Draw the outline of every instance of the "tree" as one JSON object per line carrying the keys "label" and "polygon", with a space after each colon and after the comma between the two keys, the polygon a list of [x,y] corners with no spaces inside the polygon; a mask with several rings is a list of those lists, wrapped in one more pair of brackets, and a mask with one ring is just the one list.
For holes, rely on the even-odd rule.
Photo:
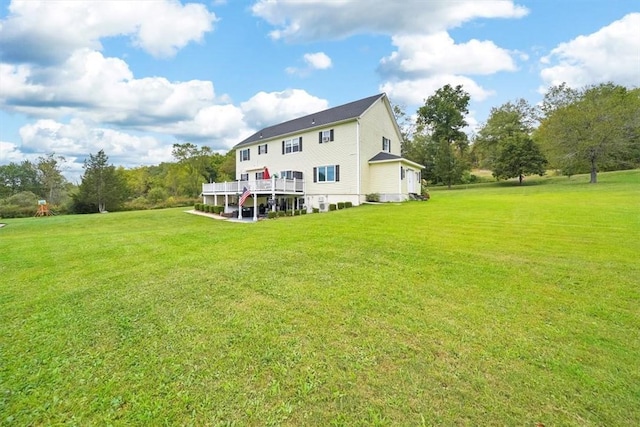
{"label": "tree", "polygon": [[453,88],[448,84],[437,90],[435,94],[426,99],[424,105],[418,109],[417,132],[428,132],[438,147],[436,155],[434,168],[436,175],[446,183],[449,189],[454,182],[459,181],[466,167],[465,160],[465,154],[468,147],[468,136],[461,130],[468,125],[464,118],[468,111],[470,96],[459,85]]}
{"label": "tree", "polygon": [[[633,157],[640,133],[640,91],[632,90],[611,83],[589,86],[562,98],[562,102],[555,103],[552,108],[546,108],[544,117],[534,137],[541,144],[552,160],[553,164],[568,175],[585,170],[589,170],[591,183],[597,183],[597,173],[600,167],[616,168],[616,164],[622,159]],[[551,88],[550,93],[558,92],[558,88]]]}
{"label": "tree", "polygon": [[30,192],[39,194],[41,189],[38,181],[36,168],[34,164],[27,160],[22,161],[24,162],[18,163],[12,162],[7,165],[0,166],[0,197],[7,197],[20,192]]}
{"label": "tree", "polygon": [[400,130],[401,135],[402,139],[401,143],[403,148],[405,143],[410,141],[415,132],[415,123],[407,115],[404,106],[398,105],[393,105],[392,110],[395,120]]}
{"label": "tree", "polygon": [[520,186],[525,175],[533,174],[544,175],[547,162],[545,157],[542,153],[539,148],[529,136],[524,133],[519,132],[505,138],[498,147],[498,154],[493,166],[493,175],[498,179],[506,179],[518,177]]}
{"label": "tree", "polygon": [[201,185],[203,181],[207,182],[215,180],[215,170],[211,161],[212,151],[210,147],[204,146],[200,148],[191,143],[185,143],[183,144],[174,144],[172,152],[173,157],[178,160],[178,164],[184,174],[188,184],[186,189],[190,196],[197,196],[201,191]]}
{"label": "tree", "polygon": [[493,166],[498,154],[501,143],[507,138],[517,135],[530,135],[534,128],[536,121],[536,111],[525,99],[518,99],[515,103],[508,102],[499,107],[492,107],[488,120],[481,128],[476,136],[473,146],[473,153],[480,167],[482,167],[493,170]]}
{"label": "tree", "polygon": [[77,213],[106,212],[107,208],[113,210],[118,210],[128,195],[128,191],[123,174],[117,172],[114,166],[108,164],[108,156],[101,149],[95,156],[90,154],[88,159],[85,159],[84,166],[85,171],[77,193],[74,197],[73,210]]}
{"label": "tree", "polygon": [[60,164],[66,159],[62,156],[57,156],[53,153],[47,154],[49,155],[39,157],[36,166],[38,179],[44,191],[43,195],[51,204],[58,204],[61,199],[61,195],[65,185],[66,180],[62,174]]}

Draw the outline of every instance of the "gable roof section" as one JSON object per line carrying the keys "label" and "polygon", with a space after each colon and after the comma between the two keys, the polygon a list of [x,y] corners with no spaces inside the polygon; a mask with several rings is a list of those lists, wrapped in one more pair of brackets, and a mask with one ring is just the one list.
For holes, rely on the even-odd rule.
{"label": "gable roof section", "polygon": [[403,157],[399,156],[386,152],[379,152],[379,153],[369,160],[369,162],[375,162],[391,160],[401,160],[402,158]]}
{"label": "gable roof section", "polygon": [[386,152],[379,152],[367,162],[371,163],[398,162],[405,163],[421,169],[424,169],[425,166],[407,159],[403,158],[403,157]]}
{"label": "gable roof section", "polygon": [[359,117],[375,103],[379,99],[385,96],[385,94],[379,94],[352,102],[298,118],[268,127],[262,129],[234,146],[234,149],[257,142],[261,140],[267,140],[280,136],[302,131],[308,129],[322,127],[334,123],[356,118]]}

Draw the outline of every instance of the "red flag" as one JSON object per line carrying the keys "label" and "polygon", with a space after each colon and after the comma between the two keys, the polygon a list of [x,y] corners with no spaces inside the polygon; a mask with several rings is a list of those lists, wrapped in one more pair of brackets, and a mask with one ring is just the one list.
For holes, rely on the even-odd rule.
{"label": "red flag", "polygon": [[270,175],[267,167],[265,167],[264,170],[263,175],[263,179],[270,179]]}
{"label": "red flag", "polygon": [[239,206],[242,206],[245,201],[251,194],[250,190],[245,186],[243,189],[243,193],[241,195],[239,199]]}

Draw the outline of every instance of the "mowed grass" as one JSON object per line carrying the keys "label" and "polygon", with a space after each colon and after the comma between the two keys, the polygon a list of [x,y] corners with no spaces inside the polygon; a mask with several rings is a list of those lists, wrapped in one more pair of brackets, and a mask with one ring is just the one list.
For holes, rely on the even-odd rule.
{"label": "mowed grass", "polygon": [[0,232],[0,425],[513,425],[640,426],[640,171],[600,174],[598,185],[588,185],[588,177],[528,179],[523,188],[504,183],[444,191],[432,191],[432,201],[359,207],[330,213],[240,224],[185,214],[182,209],[6,220]]}

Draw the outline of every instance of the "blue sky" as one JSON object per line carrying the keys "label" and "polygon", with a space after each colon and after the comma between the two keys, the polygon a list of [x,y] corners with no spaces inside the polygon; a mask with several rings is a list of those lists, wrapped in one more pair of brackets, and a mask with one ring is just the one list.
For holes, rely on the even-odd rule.
{"label": "blue sky", "polygon": [[227,1],[146,0],[113,1],[0,0],[0,164],[30,160],[51,152],[66,157],[65,174],[75,181],[81,175],[83,159],[103,148],[113,164],[131,167],[170,161],[172,143],[193,142],[223,152],[262,127],[386,91],[393,104],[403,105],[410,115],[443,84],[461,84],[471,96],[469,121],[471,132],[486,120],[491,108],[522,97],[535,105],[548,86],[564,82],[575,87],[610,81],[630,87],[640,87],[640,0],[541,0],[535,1],[467,0],[409,0],[397,3],[386,0],[285,1],[281,0]]}

